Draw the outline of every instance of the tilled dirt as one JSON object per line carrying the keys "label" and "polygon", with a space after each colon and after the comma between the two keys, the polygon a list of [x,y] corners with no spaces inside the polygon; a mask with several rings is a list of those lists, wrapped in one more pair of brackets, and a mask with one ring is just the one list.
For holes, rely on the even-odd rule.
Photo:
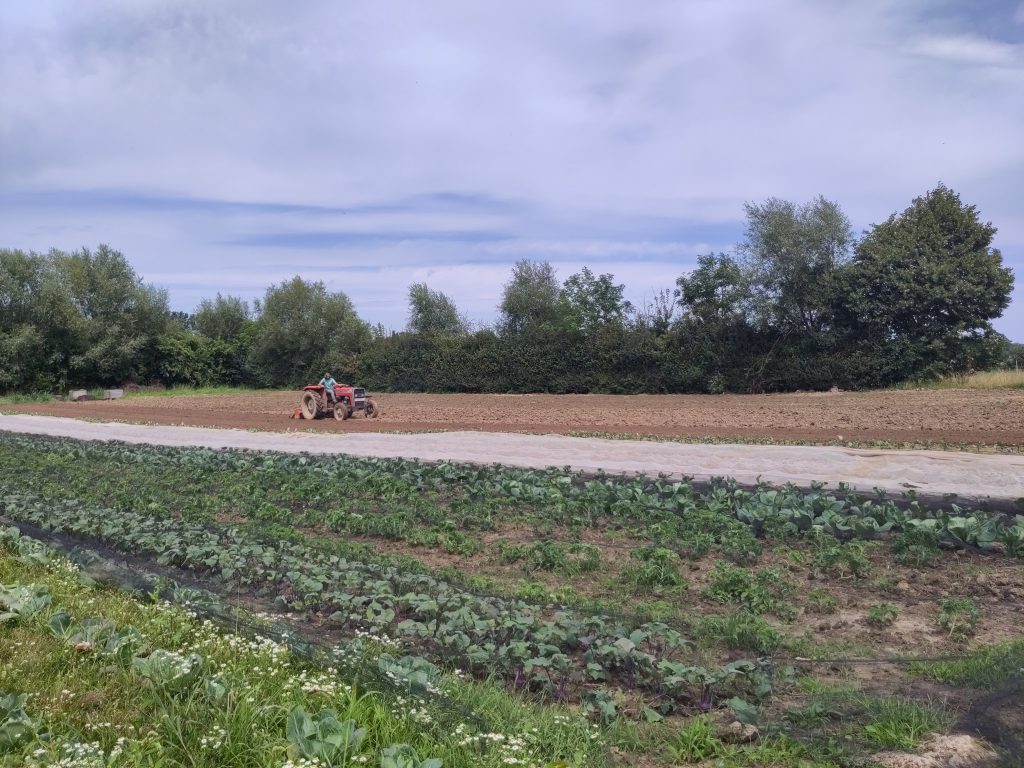
{"label": "tilled dirt", "polygon": [[375,398],[384,413],[379,419],[321,420],[312,422],[289,419],[299,402],[298,392],[260,392],[242,395],[205,395],[135,398],[106,402],[33,404],[4,406],[4,410],[81,418],[265,430],[308,430],[338,432],[421,431],[445,430],[551,433],[590,432],[648,435],[824,442],[859,441],[1024,446],[1024,390],[909,390],[905,391],[810,393],[767,395],[479,395],[381,394]]}

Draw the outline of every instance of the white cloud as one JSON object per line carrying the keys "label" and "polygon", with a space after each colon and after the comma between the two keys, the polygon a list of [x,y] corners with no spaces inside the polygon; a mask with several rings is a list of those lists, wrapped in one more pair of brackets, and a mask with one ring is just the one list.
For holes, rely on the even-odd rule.
{"label": "white cloud", "polygon": [[1023,46],[997,41],[973,35],[945,35],[922,38],[909,48],[914,53],[942,60],[970,64],[1012,66],[1021,63]]}

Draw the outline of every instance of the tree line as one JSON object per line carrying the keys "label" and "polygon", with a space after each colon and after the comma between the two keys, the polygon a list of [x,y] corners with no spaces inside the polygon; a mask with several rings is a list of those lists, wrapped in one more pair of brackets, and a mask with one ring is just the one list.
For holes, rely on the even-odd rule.
{"label": "tree line", "polygon": [[774,198],[746,205],[745,237],[732,252],[701,255],[696,268],[640,306],[632,306],[613,276],[584,269],[561,282],[550,263],[521,260],[514,265],[493,326],[474,327],[445,293],[420,282],[410,286],[408,327],[395,333],[361,320],[347,295],[298,277],[270,287],[253,305],[231,295],[204,299],[193,314],[170,312],[166,291],[142,282],[123,255],[107,246],[68,253],[0,250],[0,391],[64,391],[73,386],[108,386],[128,382],[196,385],[294,386],[318,380],[324,371],[374,389],[447,392],[749,392],[870,387],[1004,365],[1022,351],[990,326],[1008,305],[1014,277],[991,242],[997,230],[949,188],[940,185],[857,238],[839,204],[820,197],[804,205]]}

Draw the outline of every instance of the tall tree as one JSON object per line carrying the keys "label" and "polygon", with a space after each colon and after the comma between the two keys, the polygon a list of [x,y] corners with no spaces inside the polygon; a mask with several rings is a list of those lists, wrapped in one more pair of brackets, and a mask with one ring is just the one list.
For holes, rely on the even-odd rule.
{"label": "tall tree", "polygon": [[414,333],[425,335],[443,335],[456,336],[465,334],[468,329],[468,321],[461,316],[457,308],[450,298],[440,291],[432,290],[424,283],[413,283],[409,288],[409,309],[408,330]]}
{"label": "tall tree", "polygon": [[166,291],[144,284],[122,254],[106,245],[100,245],[94,253],[86,248],[70,253],[51,251],[48,257],[53,266],[55,282],[48,287],[50,311],[63,313],[61,327],[53,335],[57,347],[64,350],[63,371],[57,372],[67,376],[69,384],[115,384],[127,379],[143,378],[154,367],[158,339],[166,331],[170,318]]}
{"label": "tall tree", "polygon": [[0,249],[0,391],[34,389],[49,389],[55,382],[45,380],[48,366],[46,337],[39,325],[40,316],[38,303],[46,266],[42,257],[17,250]]}
{"label": "tall tree", "polygon": [[236,296],[223,296],[218,292],[215,299],[203,299],[197,308],[194,318],[195,329],[201,334],[210,338],[230,342],[234,341],[242,334],[250,320],[250,311],[247,302]]}
{"label": "tall tree", "polygon": [[280,386],[315,382],[326,372],[332,372],[340,380],[354,377],[357,355],[370,340],[370,329],[357,315],[349,298],[342,292],[329,292],[323,282],[307,282],[297,277],[268,288],[262,301],[257,302],[256,340],[252,352],[252,362],[263,374],[267,383]]}
{"label": "tall tree", "polygon": [[528,329],[559,324],[562,318],[562,305],[560,301],[560,287],[555,270],[550,263],[521,260],[513,265],[511,281],[505,285],[500,310],[500,328],[503,333],[518,334]]}
{"label": "tall tree", "polygon": [[900,361],[894,377],[940,373],[979,363],[974,357],[990,347],[993,333],[991,322],[1008,306],[1013,284],[1013,272],[1002,264],[1001,252],[991,246],[997,230],[991,223],[981,223],[976,206],[964,204],[955,192],[941,184],[903,210],[871,229],[856,248],[856,254],[845,281],[845,306],[861,336],[869,336],[879,343],[885,357]]}
{"label": "tall tree", "polygon": [[623,299],[624,285],[615,283],[613,274],[602,274],[596,277],[588,267],[584,267],[581,272],[574,274],[567,279],[560,292],[560,299],[564,306],[567,317],[579,330],[588,331],[612,323],[622,323],[632,308],[632,303]]}
{"label": "tall tree", "polygon": [[831,328],[838,291],[838,273],[848,260],[854,239],[850,222],[837,204],[820,196],[810,203],[799,205],[772,197],[762,204],[746,203],[747,227],[745,240],[739,247],[752,296],[755,315],[762,323],[786,330],[798,330],[818,333]]}
{"label": "tall tree", "polygon": [[748,298],[747,281],[739,264],[730,255],[719,253],[698,256],[698,269],[677,279],[677,300],[685,316],[708,324],[743,314]]}

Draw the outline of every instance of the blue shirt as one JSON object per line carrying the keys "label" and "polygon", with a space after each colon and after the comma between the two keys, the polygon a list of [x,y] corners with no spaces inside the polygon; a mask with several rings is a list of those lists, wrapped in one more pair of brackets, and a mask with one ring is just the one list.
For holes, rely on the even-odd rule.
{"label": "blue shirt", "polygon": [[327,378],[325,377],[318,383],[323,386],[328,390],[332,392],[336,384],[335,380],[332,378]]}

